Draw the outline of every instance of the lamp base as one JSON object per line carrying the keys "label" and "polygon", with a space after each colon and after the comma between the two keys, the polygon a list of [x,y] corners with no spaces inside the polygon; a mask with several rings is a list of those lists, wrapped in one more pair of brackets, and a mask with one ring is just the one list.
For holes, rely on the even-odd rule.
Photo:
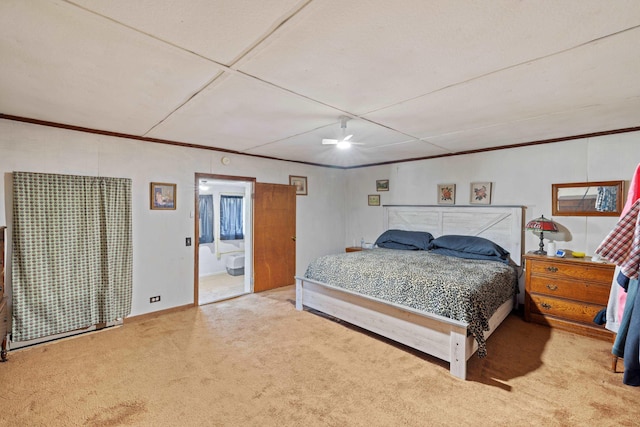
{"label": "lamp base", "polygon": [[546,251],[544,249],[543,233],[541,230],[540,235],[539,250],[534,253],[541,255],[546,255]]}
{"label": "lamp base", "polygon": [[528,252],[531,254],[542,255],[547,255],[546,251],[542,250],[537,250],[535,251]]}

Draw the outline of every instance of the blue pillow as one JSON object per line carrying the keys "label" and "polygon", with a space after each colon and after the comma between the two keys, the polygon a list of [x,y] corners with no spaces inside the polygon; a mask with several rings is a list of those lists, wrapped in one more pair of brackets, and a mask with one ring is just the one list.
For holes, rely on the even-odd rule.
{"label": "blue pillow", "polygon": [[496,257],[507,261],[510,253],[500,246],[489,240],[481,237],[474,236],[452,235],[444,235],[433,240],[428,248],[433,249],[445,249],[470,254],[480,255],[490,257]]}
{"label": "blue pillow", "polygon": [[375,243],[379,247],[383,248],[407,250],[428,250],[430,242],[433,240],[433,236],[429,232],[409,231],[392,229],[386,231],[379,236]]}
{"label": "blue pillow", "polygon": [[498,256],[483,255],[474,253],[467,252],[441,248],[437,248],[429,251],[429,253],[433,253],[461,258],[467,259],[478,260],[496,261],[504,263],[509,264],[509,259]]}

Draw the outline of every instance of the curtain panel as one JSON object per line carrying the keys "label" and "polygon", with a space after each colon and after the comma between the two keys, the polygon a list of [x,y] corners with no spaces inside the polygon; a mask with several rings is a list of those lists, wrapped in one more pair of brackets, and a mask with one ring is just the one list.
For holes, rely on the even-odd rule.
{"label": "curtain panel", "polygon": [[212,243],[214,240],[214,224],[213,219],[214,215],[213,206],[213,195],[199,195],[199,244],[208,243]]}
{"label": "curtain panel", "polygon": [[131,311],[132,283],[132,242],[131,179],[47,174],[23,172],[13,172],[13,239],[12,272],[13,308],[12,337],[14,341],[24,341],[73,330],[126,317]]}
{"label": "curtain panel", "polygon": [[241,196],[230,196],[222,195],[220,199],[220,240],[233,240],[244,239],[243,224],[243,204],[244,198]]}

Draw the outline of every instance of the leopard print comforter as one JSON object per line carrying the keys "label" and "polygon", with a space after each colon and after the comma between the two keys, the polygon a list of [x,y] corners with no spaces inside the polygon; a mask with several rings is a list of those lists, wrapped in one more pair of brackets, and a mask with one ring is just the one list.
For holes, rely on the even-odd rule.
{"label": "leopard print comforter", "polygon": [[489,330],[488,321],[498,307],[514,295],[517,285],[516,272],[514,268],[501,262],[463,259],[421,251],[409,251],[377,248],[363,251],[323,256],[312,261],[308,267],[304,277],[347,290],[422,311],[465,322],[478,344],[478,357],[486,357],[486,345],[483,332]]}

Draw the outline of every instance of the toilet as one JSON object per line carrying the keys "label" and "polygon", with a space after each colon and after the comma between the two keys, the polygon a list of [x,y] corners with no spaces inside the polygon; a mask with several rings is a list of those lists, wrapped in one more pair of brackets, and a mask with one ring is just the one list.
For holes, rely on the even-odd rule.
{"label": "toilet", "polygon": [[238,254],[233,254],[228,256],[226,262],[226,269],[228,273],[233,276],[244,275],[244,253],[240,253]]}

